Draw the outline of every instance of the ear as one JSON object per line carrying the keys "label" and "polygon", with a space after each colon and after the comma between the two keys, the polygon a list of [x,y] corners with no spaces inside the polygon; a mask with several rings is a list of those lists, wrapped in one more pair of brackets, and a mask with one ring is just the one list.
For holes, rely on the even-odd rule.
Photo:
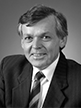
{"label": "ear", "polygon": [[24,50],[24,43],[22,38],[21,41],[21,46]]}
{"label": "ear", "polygon": [[67,36],[63,38],[60,38],[60,48],[63,49],[66,45],[67,40]]}

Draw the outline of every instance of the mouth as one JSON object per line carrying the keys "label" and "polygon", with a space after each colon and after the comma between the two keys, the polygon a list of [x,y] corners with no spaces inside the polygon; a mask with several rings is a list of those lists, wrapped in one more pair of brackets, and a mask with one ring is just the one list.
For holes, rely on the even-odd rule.
{"label": "mouth", "polygon": [[35,60],[43,59],[46,55],[46,53],[33,53],[32,55]]}

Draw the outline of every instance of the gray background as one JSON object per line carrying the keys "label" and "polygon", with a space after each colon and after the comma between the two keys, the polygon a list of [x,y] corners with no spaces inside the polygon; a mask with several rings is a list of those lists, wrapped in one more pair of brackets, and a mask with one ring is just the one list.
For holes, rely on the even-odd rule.
{"label": "gray background", "polygon": [[20,38],[17,33],[17,25],[19,17],[30,8],[34,5],[36,4],[40,4],[40,3],[44,4],[48,6],[50,6],[56,9],[56,10],[61,12],[66,16],[68,24],[68,32],[69,30],[68,40],[67,44],[64,50],[63,51],[68,59],[69,58],[76,60],[79,63],[81,63],[81,32],[81,0],[0,0],[0,61],[4,56],[8,55],[17,54],[23,54],[23,51],[21,47]]}

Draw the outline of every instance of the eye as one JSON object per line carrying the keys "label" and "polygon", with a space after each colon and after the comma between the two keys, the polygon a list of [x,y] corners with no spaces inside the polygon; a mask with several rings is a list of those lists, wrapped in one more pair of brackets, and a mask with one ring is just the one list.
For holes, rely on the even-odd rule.
{"label": "eye", "polygon": [[47,36],[43,36],[43,40],[45,41],[49,41],[51,38],[50,36],[46,35]]}
{"label": "eye", "polygon": [[29,43],[30,42],[34,39],[33,38],[32,36],[25,36],[24,38],[25,42]]}

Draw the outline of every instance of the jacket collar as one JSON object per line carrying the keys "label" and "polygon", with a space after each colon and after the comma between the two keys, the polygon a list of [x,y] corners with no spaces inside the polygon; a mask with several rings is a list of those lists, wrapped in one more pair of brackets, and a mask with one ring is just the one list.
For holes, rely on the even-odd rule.
{"label": "jacket collar", "polygon": [[56,68],[55,73],[55,75],[54,75],[56,79],[58,85],[60,89],[63,89],[68,86],[67,77],[68,71],[68,67],[67,60],[62,52],[60,52],[60,56],[59,61]]}
{"label": "jacket collar", "polygon": [[33,69],[32,65],[28,62],[27,63],[24,67],[21,74],[20,74],[18,78],[18,82],[21,83],[28,78],[32,76]]}

